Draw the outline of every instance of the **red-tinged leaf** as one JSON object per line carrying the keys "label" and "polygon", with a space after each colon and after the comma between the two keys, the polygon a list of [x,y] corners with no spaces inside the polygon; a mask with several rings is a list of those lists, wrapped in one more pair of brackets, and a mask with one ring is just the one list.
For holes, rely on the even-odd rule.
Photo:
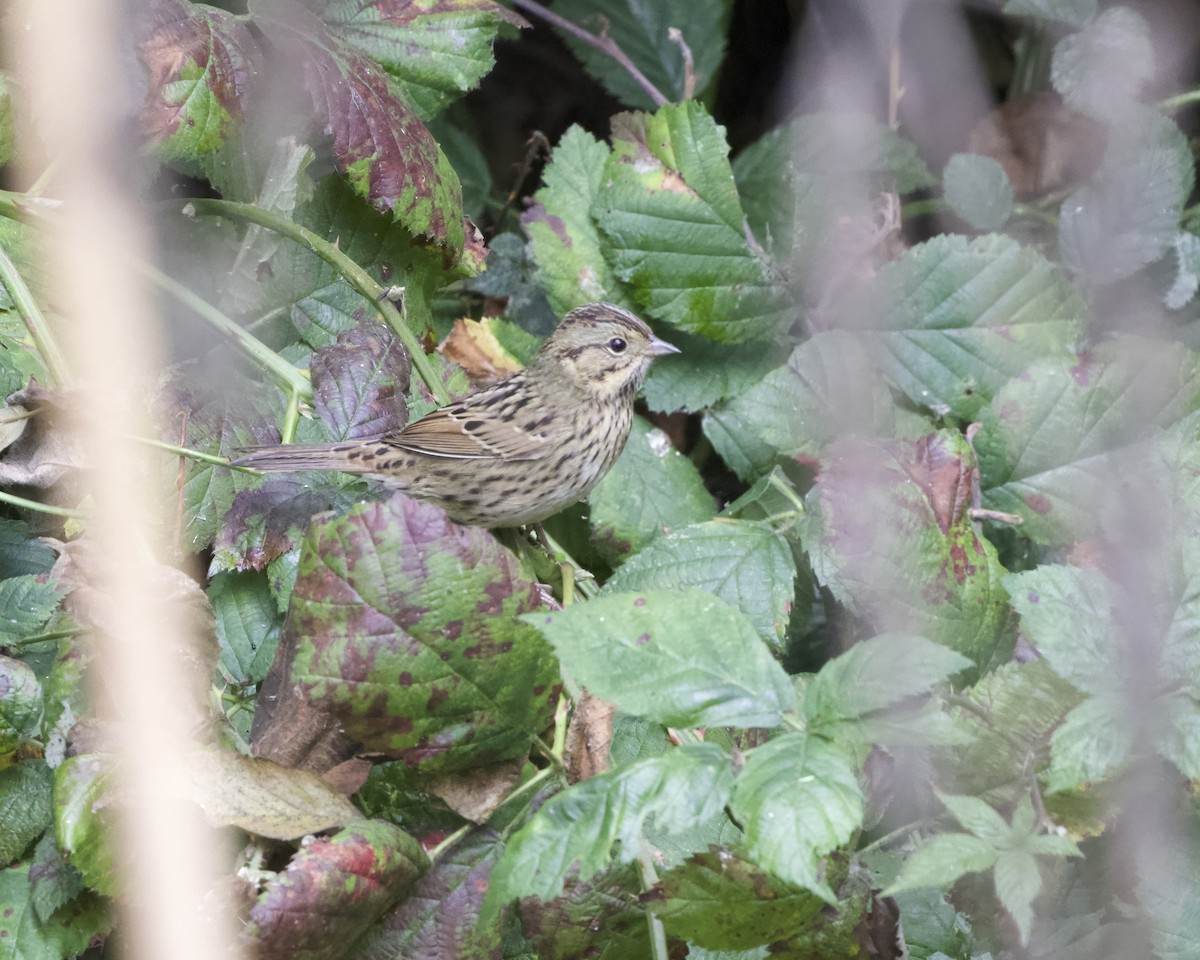
{"label": "red-tinged leaf", "polygon": [[465,240],[460,181],[434,138],[405,99],[395,81],[374,62],[331,34],[324,25],[301,5],[264,2],[256,6],[256,21],[286,62],[295,66],[311,99],[314,121],[332,141],[333,160],[338,171],[346,175],[355,191],[378,210],[389,213],[410,232],[448,250],[451,260],[459,259]]}
{"label": "red-tinged leaf", "polygon": [[149,75],[146,97],[139,115],[140,125],[149,142],[166,158],[194,161],[219,149],[234,126],[242,122],[245,102],[262,55],[244,19],[210,6],[178,0],[160,0],[141,17],[138,54]]}
{"label": "red-tinged leaf", "polygon": [[348,946],[358,939],[385,911],[402,898],[428,866],[428,860],[417,841],[395,826],[381,821],[359,820],[330,837],[314,839],[294,856],[286,869],[270,883],[252,908],[243,940],[260,960],[275,958],[294,960],[330,960],[345,955]]}
{"label": "red-tinged leaf", "polygon": [[544,639],[518,617],[541,607],[538,585],[519,576],[517,561],[486,531],[454,525],[439,508],[398,494],[383,502],[361,504],[342,517],[318,517],[306,537],[283,640],[296,647],[289,678],[302,694],[334,714],[347,734],[368,749],[426,771],[452,772],[523,755],[532,735],[549,723],[559,687],[558,665]]}
{"label": "red-tinged leaf", "polygon": [[315,409],[337,440],[375,436],[403,428],[407,421],[406,393],[409,385],[410,361],[400,341],[389,329],[378,323],[368,322],[340,334],[335,345],[318,350],[312,357],[310,368],[312,377]]}
{"label": "red-tinged leaf", "polygon": [[241,490],[234,498],[214,541],[213,570],[262,570],[272,561],[297,545],[315,514],[329,510],[344,510],[360,499],[361,495],[333,484],[310,480],[303,481],[271,477],[258,488]]}
{"label": "red-tinged leaf", "polygon": [[482,830],[468,836],[442,852],[434,866],[420,879],[410,895],[378,925],[355,952],[355,960],[391,960],[400,956],[410,960],[490,960],[501,956],[501,929],[496,917],[489,923],[476,927],[492,867],[504,846],[494,831]]}
{"label": "red-tinged leaf", "polygon": [[828,449],[801,536],[819,579],[846,605],[879,632],[911,632],[951,647],[985,667],[999,648],[1012,641],[1012,621],[1000,579],[1005,574],[992,544],[977,534],[967,514],[976,475],[971,450],[960,434],[943,431],[912,441],[879,442],[850,439],[835,441]]}
{"label": "red-tinged leaf", "polygon": [[519,903],[522,930],[538,957],[553,957],[559,960],[588,960],[593,957],[647,957],[651,955],[645,914],[632,891],[638,886],[631,867],[626,865],[607,872],[586,882],[568,882],[564,895],[544,903],[530,896]]}

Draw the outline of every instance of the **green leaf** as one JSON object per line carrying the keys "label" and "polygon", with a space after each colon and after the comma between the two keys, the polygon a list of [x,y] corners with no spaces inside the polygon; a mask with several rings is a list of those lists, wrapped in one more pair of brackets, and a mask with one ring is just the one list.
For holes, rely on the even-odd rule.
{"label": "green leaf", "polygon": [[543,175],[544,185],[534,196],[532,205],[522,214],[521,221],[537,264],[537,279],[555,312],[560,316],[585,303],[605,301],[628,305],[620,284],[603,257],[601,236],[590,212],[599,192],[609,151],[608,147],[577,125],[571,125],[552,153]]}
{"label": "green leaf", "polygon": [[748,245],[744,230],[745,223],[728,161],[724,134],[698,102],[690,101],[679,106],[664,106],[655,114],[620,114],[613,120],[613,148],[593,210],[605,238],[606,259],[613,264],[617,276],[630,285],[635,300],[653,317],[686,331],[727,343],[774,336],[793,322],[796,312],[789,293],[763,256]]}
{"label": "green leaf", "polygon": [[0,619],[0,645],[18,642],[39,633],[58,605],[66,591],[59,582],[35,575],[29,574],[10,578],[0,583],[0,611],[4,611]]}
{"label": "green leaf", "polygon": [[625,448],[611,470],[594,489],[589,498],[592,537],[608,557],[624,557],[641,549],[657,537],[674,529],[710,519],[716,512],[711,495],[707,491],[696,467],[672,445],[666,434],[636,416]]}
{"label": "green leaf", "polygon": [[434,3],[392,2],[385,0],[332,0],[321,12],[322,20],[397,79],[401,91],[424,121],[476,86],[495,64],[491,46],[503,23],[518,27],[529,26],[521,17],[492,0],[438,0]]}
{"label": "green leaf", "polygon": [[1154,77],[1154,52],[1148,25],[1141,15],[1128,7],[1117,6],[1105,11],[1077,32],[1066,36],[1055,46],[1051,68],[1051,80],[1055,89],[1069,106],[1081,113],[1106,122],[1118,117],[1135,102],[1143,86]]}
{"label": "green leaf", "polygon": [[31,738],[39,735],[43,714],[43,690],[32,668],[23,661],[0,655],[0,758],[7,752],[5,740],[12,738],[14,749],[19,738]]}
{"label": "green leaf", "polygon": [[73,867],[79,871],[88,887],[108,897],[119,893],[114,867],[116,854],[113,810],[106,801],[111,771],[111,758],[101,754],[80,754],[66,759],[54,772],[53,803],[56,842]]}
{"label": "green leaf", "polygon": [[[714,83],[725,53],[725,29],[730,3],[726,0],[557,0],[555,12],[596,35],[608,35],[669,101],[683,101],[690,95],[685,90],[685,60],[680,46],[669,39],[668,30],[673,27],[680,30],[693,58],[696,83],[695,96],[701,99]],[[652,99],[611,56],[579,41],[563,30],[561,35],[585,66],[617,99],[631,106],[653,109]]]}
{"label": "green leaf", "polygon": [[826,585],[836,598],[878,631],[915,633],[956,650],[983,667],[995,656],[1004,656],[1012,635],[1007,596],[999,581],[1004,572],[991,543],[978,535],[967,514],[973,482],[973,457],[965,439],[957,432],[941,431],[911,444],[841,440],[831,445],[815,487],[806,500],[806,514],[799,531],[819,581]]}
{"label": "green leaf", "polygon": [[30,895],[37,919],[43,923],[48,923],[60,908],[77,899],[84,889],[82,881],[77,871],[73,869],[56,846],[53,831],[43,835],[34,850],[30,882]]}
{"label": "green leaf", "polygon": [[998,899],[1012,917],[1017,927],[1022,943],[1028,943],[1033,919],[1032,902],[1041,888],[1042,880],[1034,855],[1021,851],[1007,851],[999,853],[994,866],[994,881]]}
{"label": "green leaf", "polygon": [[40,836],[53,821],[52,790],[54,775],[43,760],[24,760],[0,770],[0,863],[8,864],[19,858],[29,845]]}
{"label": "green leaf", "polygon": [[704,417],[705,432],[728,464],[745,479],[757,473],[777,455],[817,459],[831,439],[866,430],[892,436],[896,428],[896,406],[874,363],[864,336],[842,331],[828,331],[817,334],[795,348],[786,364],[773,370],[748,389],[712,410]]}
{"label": "green leaf", "polygon": [[959,235],[940,236],[916,247],[880,271],[874,295],[888,307],[873,313],[882,370],[915,404],[967,420],[974,419],[1000,389],[1038,359],[1066,355],[1080,334],[1084,305],[1060,271],[1038,254],[1001,235],[968,239]]}
{"label": "green leaf", "polygon": [[850,760],[838,747],[818,737],[788,733],[746,753],[745,764],[735,781],[731,809],[745,829],[745,855],[766,871],[787,882],[811,891],[832,904],[836,898],[820,875],[818,859],[849,840],[863,820],[863,798]]}
{"label": "green leaf", "polygon": [[6,165],[13,159],[15,139],[15,123],[12,100],[8,78],[0,72],[0,165]]}
{"label": "green leaf", "polygon": [[1144,930],[1148,928],[1155,954],[1161,960],[1193,960],[1200,955],[1200,880],[1195,867],[1200,857],[1200,834],[1193,816],[1185,820],[1181,819],[1169,842],[1138,844],[1134,852],[1136,859],[1136,894],[1139,907],[1146,919]]}
{"label": "green leaf", "polygon": [[1092,537],[1100,532],[1105,499],[1118,464],[1137,456],[1138,445],[1154,427],[1166,427],[1200,407],[1200,362],[1195,354],[1181,346],[1119,336],[1074,359],[1054,358],[1032,364],[1027,373],[1003,386],[980,416],[982,427],[974,443],[978,455],[984,506],[1023,516],[1022,534],[1039,543],[1067,543]]}
{"label": "green leaf", "polygon": [[28,862],[0,871],[0,956],[0,960],[62,960],[83,955],[93,938],[101,938],[111,926],[107,911],[98,899],[88,898],[80,902],[76,908],[45,920],[39,919],[32,894],[31,874],[34,868]]}
{"label": "green leaf", "polygon": [[1013,190],[1006,172],[999,162],[992,157],[969,154],[954,154],[948,162],[942,175],[945,198],[957,215],[977,230],[987,231],[1000,229],[1012,215],[1014,204]]}
{"label": "green leaf", "polygon": [[1120,768],[1130,756],[1134,741],[1134,729],[1128,722],[1126,703],[1115,695],[1101,698],[1089,698],[1071,711],[1053,734],[1050,767],[1045,776],[1047,792],[1053,793],[1107,778]]}
{"label": "green leaf", "polygon": [[224,572],[213,576],[206,591],[212,606],[220,651],[219,658],[220,665],[235,683],[261,683],[273,660],[278,645],[281,622],[274,597],[264,575],[259,574]]}
{"label": "green leaf", "polygon": [[25,575],[48,574],[57,555],[52,547],[35,537],[27,523],[21,520],[0,518],[0,580]]}
{"label": "green leaf", "polygon": [[741,521],[716,520],[685,527],[659,537],[623,564],[605,585],[604,593],[634,590],[658,590],[696,586],[740,609],[764,641],[778,648],[787,626],[797,568],[787,541],[765,524]]}
{"label": "green leaf", "polygon": [[1200,237],[1191,232],[1181,231],[1177,235],[1174,243],[1178,267],[1175,280],[1164,298],[1165,305],[1171,310],[1181,310],[1191,302],[1200,286]]}
{"label": "green leaf", "polygon": [[1063,200],[1059,221],[1059,243],[1064,264],[1099,284],[1108,284],[1130,277],[1144,266],[1160,259],[1174,244],[1183,207],[1194,185],[1194,166],[1186,137],[1171,120],[1148,108],[1138,108],[1116,128],[1109,128],[1103,162],[1090,180]]}
{"label": "green leaf", "polygon": [[932,686],[970,667],[971,661],[950,649],[919,636],[893,634],[878,636],[855,644],[848,651],[826,663],[805,690],[804,713],[810,731],[825,733],[821,726],[854,727],[854,722],[875,711],[884,710],[909,698],[927,693]]}
{"label": "green leaf", "polygon": [[661,876],[658,884],[644,897],[651,912],[661,919],[669,934],[701,946],[717,949],[741,950],[790,938],[817,916],[825,905],[823,900],[809,892],[793,889],[723,850],[700,853]]}
{"label": "green leaf", "polygon": [[962,795],[940,794],[939,799],[964,829],[995,847],[1000,847],[1008,838],[1011,832],[1010,826],[991,805],[976,797]]}
{"label": "green leaf", "polygon": [[1085,24],[1095,16],[1098,4],[1096,0],[1005,0],[1003,9],[1006,14],[1017,16],[1026,16],[1039,19],[1058,20],[1077,26]]}
{"label": "green leaf", "polygon": [[523,755],[532,736],[549,724],[558,692],[557,665],[545,640],[517,618],[542,606],[537,585],[520,577],[515,559],[485,530],[456,526],[437,508],[398,494],[383,502],[360,504],[341,517],[318,517],[305,538],[283,642],[296,647],[289,681],[337,717],[348,736],[361,742],[365,750],[384,754],[423,771],[452,772]]}
{"label": "green leaf", "polygon": [[534,896],[545,901],[561,893],[563,881],[577,866],[579,880],[586,881],[615,860],[628,863],[637,856],[642,828],[647,819],[654,816],[659,827],[677,833],[717,815],[728,800],[732,781],[732,766],[728,753],[713,744],[687,744],[661,755],[583,780],[547,801],[509,842],[489,881],[488,902],[492,910],[517,897]]}
{"label": "green leaf", "polygon": [[673,330],[670,336],[672,343],[680,349],[680,355],[661,358],[651,367],[644,389],[647,406],[653,411],[672,412],[679,411],[696,412],[726,398],[736,397],[759,380],[787,356],[787,344],[781,341],[752,341],[740,344],[725,344]]}
{"label": "green leaf", "polygon": [[[384,912],[405,896],[430,863],[419,842],[392,824],[379,821],[357,820],[330,837],[313,838],[294,855],[285,870],[275,875],[249,911],[249,921],[242,932],[242,941],[261,956],[329,957],[342,955],[344,948],[370,929]],[[314,948],[313,944],[338,944],[338,951]]]}
{"label": "green leaf", "polygon": [[570,679],[627,713],[648,717],[673,727],[721,726],[772,727],[782,723],[781,713],[791,710],[794,696],[788,679],[743,614],[703,589],[689,587],[670,591],[648,591],[608,594],[554,613],[528,615],[524,619],[537,625],[552,643]]}
{"label": "green leaf", "polygon": [[997,854],[990,843],[975,836],[959,833],[935,835],[907,856],[897,878],[883,893],[887,897],[903,891],[924,887],[947,887],[966,874],[989,869],[996,862]]}

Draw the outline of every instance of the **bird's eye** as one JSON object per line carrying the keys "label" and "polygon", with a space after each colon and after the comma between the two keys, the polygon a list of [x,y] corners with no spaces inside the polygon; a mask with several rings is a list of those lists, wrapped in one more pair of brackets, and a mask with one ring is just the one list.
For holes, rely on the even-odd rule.
{"label": "bird's eye", "polygon": [[610,351],[615,354],[622,354],[627,348],[627,343],[623,338],[615,337],[608,341],[607,346]]}

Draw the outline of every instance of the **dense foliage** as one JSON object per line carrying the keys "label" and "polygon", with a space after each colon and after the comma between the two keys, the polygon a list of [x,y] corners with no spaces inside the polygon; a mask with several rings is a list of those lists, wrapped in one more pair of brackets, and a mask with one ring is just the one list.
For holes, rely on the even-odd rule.
{"label": "dense foliage", "polygon": [[[1200,957],[1200,445],[1200,354],[1195,353],[1200,240],[1193,151],[1174,114],[1196,95],[1149,103],[1157,50],[1139,13],[1095,0],[1008,0],[987,22],[1018,56],[1006,103],[1043,142],[1070,131],[1028,168],[980,135],[935,174],[901,125],[842,109],[798,113],[732,153],[714,110],[731,0],[558,0],[553,11],[617,44],[645,78],[566,32],[568,46],[616,105],[609,130],[572,125],[555,139],[536,184],[492,177],[486,139],[452,105],[490,73],[497,38],[518,50],[546,25],[490,0],[250,0],[247,9],[158,0],[141,13],[131,40],[146,86],[136,114],[146,215],[158,230],[165,325],[181,358],[155,386],[163,485],[177,491],[180,568],[198,558],[212,742],[197,750],[192,797],[219,827],[240,833],[262,862],[240,929],[254,955],[319,958],[832,957]],[[0,578],[0,958],[70,958],[106,940],[121,882],[110,834],[114,759],[89,723],[85,684],[96,621],[71,557],[87,545],[86,501],[53,411],[70,399],[54,360],[52,282],[37,257],[46,215],[28,192],[0,193],[0,386],[8,400],[1,426]],[[229,467],[226,458],[247,444],[356,438],[398,428],[488,374],[517,368],[567,309],[598,299],[629,306],[683,351],[654,366],[627,450],[587,503],[546,524],[555,560],[523,537],[455,526],[436,508],[343,476],[267,477]],[[19,157],[20,84],[0,74],[0,163]],[[171,591],[196,592],[192,579],[163,569]]]}

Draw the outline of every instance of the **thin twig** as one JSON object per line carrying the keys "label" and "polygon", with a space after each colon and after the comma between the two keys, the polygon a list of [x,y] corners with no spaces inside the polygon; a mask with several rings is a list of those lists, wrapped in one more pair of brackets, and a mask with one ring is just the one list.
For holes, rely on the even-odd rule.
{"label": "thin twig", "polygon": [[[647,907],[646,915],[651,941],[651,955],[654,960],[669,960],[669,953],[662,921]],[[659,880],[645,838],[640,839],[637,861],[644,891],[651,891]]]}
{"label": "thin twig", "polygon": [[1021,516],[1015,514],[979,507],[981,508],[970,508],[967,512],[970,519],[974,521],[989,521],[1017,525],[1022,525],[1024,521]]}
{"label": "thin twig", "polygon": [[1200,89],[1196,89],[1161,100],[1158,106],[1159,109],[1166,112],[1173,111],[1181,107],[1200,102]]}
{"label": "thin twig", "polygon": [[689,100],[694,97],[696,85],[693,54],[680,29],[671,26],[668,30],[668,39],[679,46],[684,64],[684,81],[683,96],[684,100]]}
{"label": "thin twig", "polygon": [[53,506],[24,498],[4,491],[0,491],[0,501],[37,512],[74,519],[82,519],[87,515],[80,510]]}
{"label": "thin twig", "polygon": [[606,32],[598,36],[587,31],[570,21],[554,13],[533,0],[512,0],[513,6],[549,23],[570,34],[580,41],[608,55],[620,65],[649,97],[656,106],[662,106],[670,102],[643,74]]}

